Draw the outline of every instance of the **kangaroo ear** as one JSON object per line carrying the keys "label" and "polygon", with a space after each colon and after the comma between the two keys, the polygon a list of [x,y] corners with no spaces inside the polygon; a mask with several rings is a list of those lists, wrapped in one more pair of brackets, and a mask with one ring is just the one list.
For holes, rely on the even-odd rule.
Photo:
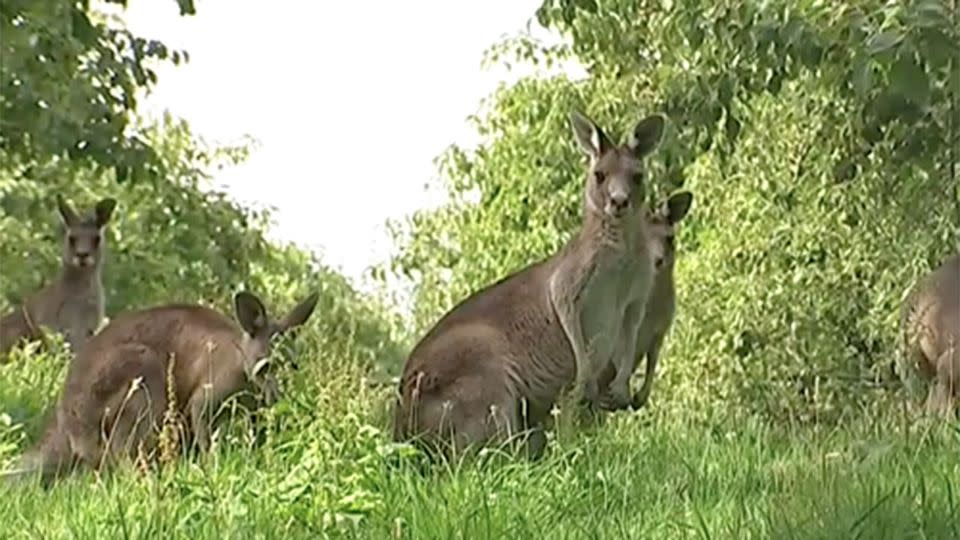
{"label": "kangaroo ear", "polygon": [[579,145],[584,152],[593,159],[597,159],[609,150],[613,145],[612,143],[602,130],[588,117],[578,111],[573,111],[570,115],[571,126],[576,139]]}
{"label": "kangaroo ear", "polygon": [[299,326],[306,322],[312,314],[315,308],[319,298],[319,294],[314,292],[295,307],[291,311],[283,320],[280,324],[281,329],[285,331],[291,328]]}
{"label": "kangaroo ear", "polygon": [[76,225],[80,221],[78,216],[69,203],[65,201],[61,194],[56,194],[56,201],[57,207],[64,224],[69,227]]}
{"label": "kangaroo ear", "polygon": [[672,195],[665,203],[664,214],[671,225],[679,222],[686,216],[691,206],[693,195],[689,191],[684,191]]}
{"label": "kangaroo ear", "polygon": [[628,146],[635,156],[639,158],[644,157],[653,151],[658,145],[662,136],[665,123],[665,118],[661,115],[655,114],[647,117],[637,123],[633,130]]}
{"label": "kangaroo ear", "polygon": [[236,315],[238,321],[245,332],[252,336],[256,335],[267,326],[268,322],[266,310],[262,302],[253,294],[245,291],[241,291],[235,295],[234,299]]}
{"label": "kangaroo ear", "polygon": [[95,222],[98,227],[102,227],[108,223],[111,217],[112,213],[116,206],[116,200],[111,198],[107,198],[98,202],[95,208]]}

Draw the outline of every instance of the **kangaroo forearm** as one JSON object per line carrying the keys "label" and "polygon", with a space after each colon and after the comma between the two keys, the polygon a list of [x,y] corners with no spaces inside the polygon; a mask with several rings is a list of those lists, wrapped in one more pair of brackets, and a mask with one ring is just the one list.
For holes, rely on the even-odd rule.
{"label": "kangaroo forearm", "polygon": [[551,277],[549,287],[550,299],[559,322],[571,346],[577,370],[577,378],[581,379],[590,370],[586,339],[583,332],[581,317],[582,308],[581,304],[583,291],[589,278],[589,270],[592,266],[588,263],[584,264],[574,259],[567,259],[561,262],[557,269]]}
{"label": "kangaroo forearm", "polygon": [[658,362],[660,343],[655,340],[646,353],[646,361],[644,381],[641,390],[642,395],[648,394],[653,383]]}
{"label": "kangaroo forearm", "polygon": [[649,351],[648,350],[647,358],[646,375],[650,377],[654,376],[658,364],[660,351],[661,351],[665,334],[662,334],[655,337]]}
{"label": "kangaroo forearm", "polygon": [[620,342],[622,345],[621,355],[617,362],[632,373],[639,364],[641,351],[639,342],[637,337],[644,322],[645,315],[644,310],[634,307],[627,310],[627,317],[621,331]]}
{"label": "kangaroo forearm", "polygon": [[621,380],[630,376],[636,363],[635,358],[635,344],[631,344],[632,339],[628,340],[622,337],[618,340],[618,344],[611,359],[616,372],[615,380]]}
{"label": "kangaroo forearm", "polygon": [[647,356],[645,375],[646,379],[652,379],[655,375],[656,370],[658,362],[658,347],[653,347]]}
{"label": "kangaroo forearm", "polygon": [[554,308],[562,329],[571,347],[574,356],[576,369],[577,379],[581,378],[583,373],[587,372],[589,366],[585,364],[589,362],[582,330],[582,326],[578,316],[573,312],[576,310],[567,309],[562,306],[555,303]]}

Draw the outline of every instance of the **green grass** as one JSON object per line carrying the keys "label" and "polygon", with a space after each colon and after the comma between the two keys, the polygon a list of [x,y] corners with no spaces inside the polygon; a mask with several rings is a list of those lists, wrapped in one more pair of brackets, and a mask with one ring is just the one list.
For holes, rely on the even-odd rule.
{"label": "green grass", "polygon": [[[305,360],[285,379],[292,384],[284,400],[266,414],[266,440],[255,446],[244,423],[233,423],[214,453],[145,475],[131,466],[97,479],[91,472],[78,475],[45,492],[37,486],[0,487],[0,538],[672,538],[960,538],[960,430],[958,426],[916,419],[899,412],[863,416],[835,429],[776,426],[750,419],[695,419],[664,407],[613,417],[602,427],[575,431],[560,421],[545,458],[534,463],[494,456],[459,465],[426,467],[411,448],[388,442],[385,401],[390,391],[368,381],[349,347],[327,342],[321,336],[304,334],[296,346]],[[0,461],[5,469],[40,429],[39,411],[54,399],[62,369],[60,357],[22,357],[0,368],[0,408],[9,418],[0,427]]]}

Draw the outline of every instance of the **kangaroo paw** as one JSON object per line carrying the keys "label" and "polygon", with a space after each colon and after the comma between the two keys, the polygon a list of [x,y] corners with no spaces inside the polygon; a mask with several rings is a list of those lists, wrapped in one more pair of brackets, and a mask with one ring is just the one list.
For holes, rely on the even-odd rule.
{"label": "kangaroo paw", "polygon": [[632,396],[631,405],[632,409],[637,410],[645,406],[649,399],[650,392],[644,388],[641,389]]}
{"label": "kangaroo paw", "polygon": [[608,390],[599,396],[597,404],[600,409],[611,412],[630,408],[632,404],[632,400],[629,394],[624,394],[610,390]]}

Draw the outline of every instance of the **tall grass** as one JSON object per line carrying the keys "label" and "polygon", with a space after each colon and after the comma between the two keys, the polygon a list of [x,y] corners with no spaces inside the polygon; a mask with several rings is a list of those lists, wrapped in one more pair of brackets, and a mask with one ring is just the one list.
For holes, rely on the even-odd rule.
{"label": "tall grass", "polygon": [[[250,424],[238,420],[225,429],[211,454],[144,472],[131,465],[98,477],[90,472],[78,474],[46,491],[35,485],[0,487],[0,538],[782,538],[960,538],[960,426],[925,420],[895,406],[878,407],[831,428],[778,426],[734,414],[710,419],[657,406],[655,394],[650,410],[609,417],[602,427],[574,430],[562,414],[545,457],[534,463],[491,454],[466,463],[429,465],[410,447],[390,443],[386,421],[391,388],[371,381],[351,342],[306,331],[285,349],[299,358],[299,371],[285,371],[286,396],[263,416],[263,435],[258,441]],[[64,355],[36,354],[19,356],[0,370],[0,460],[5,468],[39,434],[44,408],[54,402],[63,370]]]}

